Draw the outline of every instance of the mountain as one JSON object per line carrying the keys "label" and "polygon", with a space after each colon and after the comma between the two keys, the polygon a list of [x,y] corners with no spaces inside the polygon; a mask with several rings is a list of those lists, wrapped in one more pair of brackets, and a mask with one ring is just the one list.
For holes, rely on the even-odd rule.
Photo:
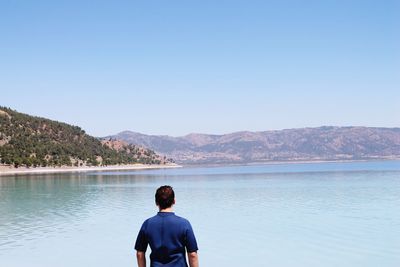
{"label": "mountain", "polygon": [[181,137],[146,135],[129,131],[125,131],[109,137],[122,140],[132,144],[141,145],[173,158],[179,163],[188,164],[248,163],[257,162],[289,161],[348,160],[381,159],[400,159],[400,128],[351,127],[344,127],[322,126],[324,127],[291,129],[273,131],[251,132],[247,131],[221,135],[191,134]]}
{"label": "mountain", "polygon": [[69,125],[65,123],[54,121],[21,113],[5,107],[0,107],[0,163],[17,167],[22,166],[88,166],[126,164],[140,163],[147,164],[166,164],[168,160],[149,149],[134,145],[121,141],[111,139],[105,140],[100,140],[87,134],[80,127]]}

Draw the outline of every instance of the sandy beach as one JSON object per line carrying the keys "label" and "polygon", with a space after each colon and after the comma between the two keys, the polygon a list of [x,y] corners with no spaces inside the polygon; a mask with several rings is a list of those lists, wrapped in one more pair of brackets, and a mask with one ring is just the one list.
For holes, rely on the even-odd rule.
{"label": "sandy beach", "polygon": [[29,174],[63,173],[78,172],[103,171],[108,171],[131,170],[158,169],[171,168],[178,168],[182,166],[176,164],[156,165],[133,164],[131,165],[123,165],[101,166],[91,167],[87,166],[83,167],[67,167],[69,166],[61,167],[35,167],[37,168],[31,167],[32,168],[22,167],[16,168],[9,166],[0,165],[0,176],[10,175]]}

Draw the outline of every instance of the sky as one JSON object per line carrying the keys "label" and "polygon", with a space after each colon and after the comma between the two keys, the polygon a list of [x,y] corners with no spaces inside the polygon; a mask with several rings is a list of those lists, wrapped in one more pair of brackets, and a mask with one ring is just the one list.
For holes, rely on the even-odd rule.
{"label": "sky", "polygon": [[173,0],[125,1],[46,0],[31,1],[5,0],[0,2],[0,104],[21,112],[78,125],[94,136],[104,136],[128,130],[149,134],[180,136],[191,133],[223,134],[238,131],[258,131],[327,125],[350,126],[400,127],[400,1],[339,0],[309,1],[241,1],[227,0],[177,1]]}

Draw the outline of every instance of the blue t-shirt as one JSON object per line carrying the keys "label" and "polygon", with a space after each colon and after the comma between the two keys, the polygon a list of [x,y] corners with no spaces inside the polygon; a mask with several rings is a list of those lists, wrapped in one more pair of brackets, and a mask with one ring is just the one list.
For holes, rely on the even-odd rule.
{"label": "blue t-shirt", "polygon": [[166,267],[181,267],[188,266],[186,260],[185,253],[185,249],[189,252],[194,252],[198,250],[197,243],[191,226],[188,220],[181,217],[177,216],[172,212],[158,212],[157,215],[146,220],[143,224],[139,232],[135,245],[135,249],[138,251],[146,252],[148,244],[152,251],[150,255],[151,267],[157,267],[161,266]]}

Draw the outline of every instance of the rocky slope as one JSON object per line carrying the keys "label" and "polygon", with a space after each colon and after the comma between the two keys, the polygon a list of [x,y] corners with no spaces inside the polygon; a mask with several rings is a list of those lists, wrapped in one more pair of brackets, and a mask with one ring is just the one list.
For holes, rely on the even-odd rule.
{"label": "rocky slope", "polygon": [[180,137],[146,135],[128,131],[123,132],[110,137],[126,141],[132,144],[142,145],[173,158],[179,163],[192,164],[245,163],[279,161],[305,161],[328,160],[351,160],[374,159],[400,159],[400,128],[349,127],[326,127],[291,129],[274,131],[252,132],[239,132],[222,135],[192,134]]}

